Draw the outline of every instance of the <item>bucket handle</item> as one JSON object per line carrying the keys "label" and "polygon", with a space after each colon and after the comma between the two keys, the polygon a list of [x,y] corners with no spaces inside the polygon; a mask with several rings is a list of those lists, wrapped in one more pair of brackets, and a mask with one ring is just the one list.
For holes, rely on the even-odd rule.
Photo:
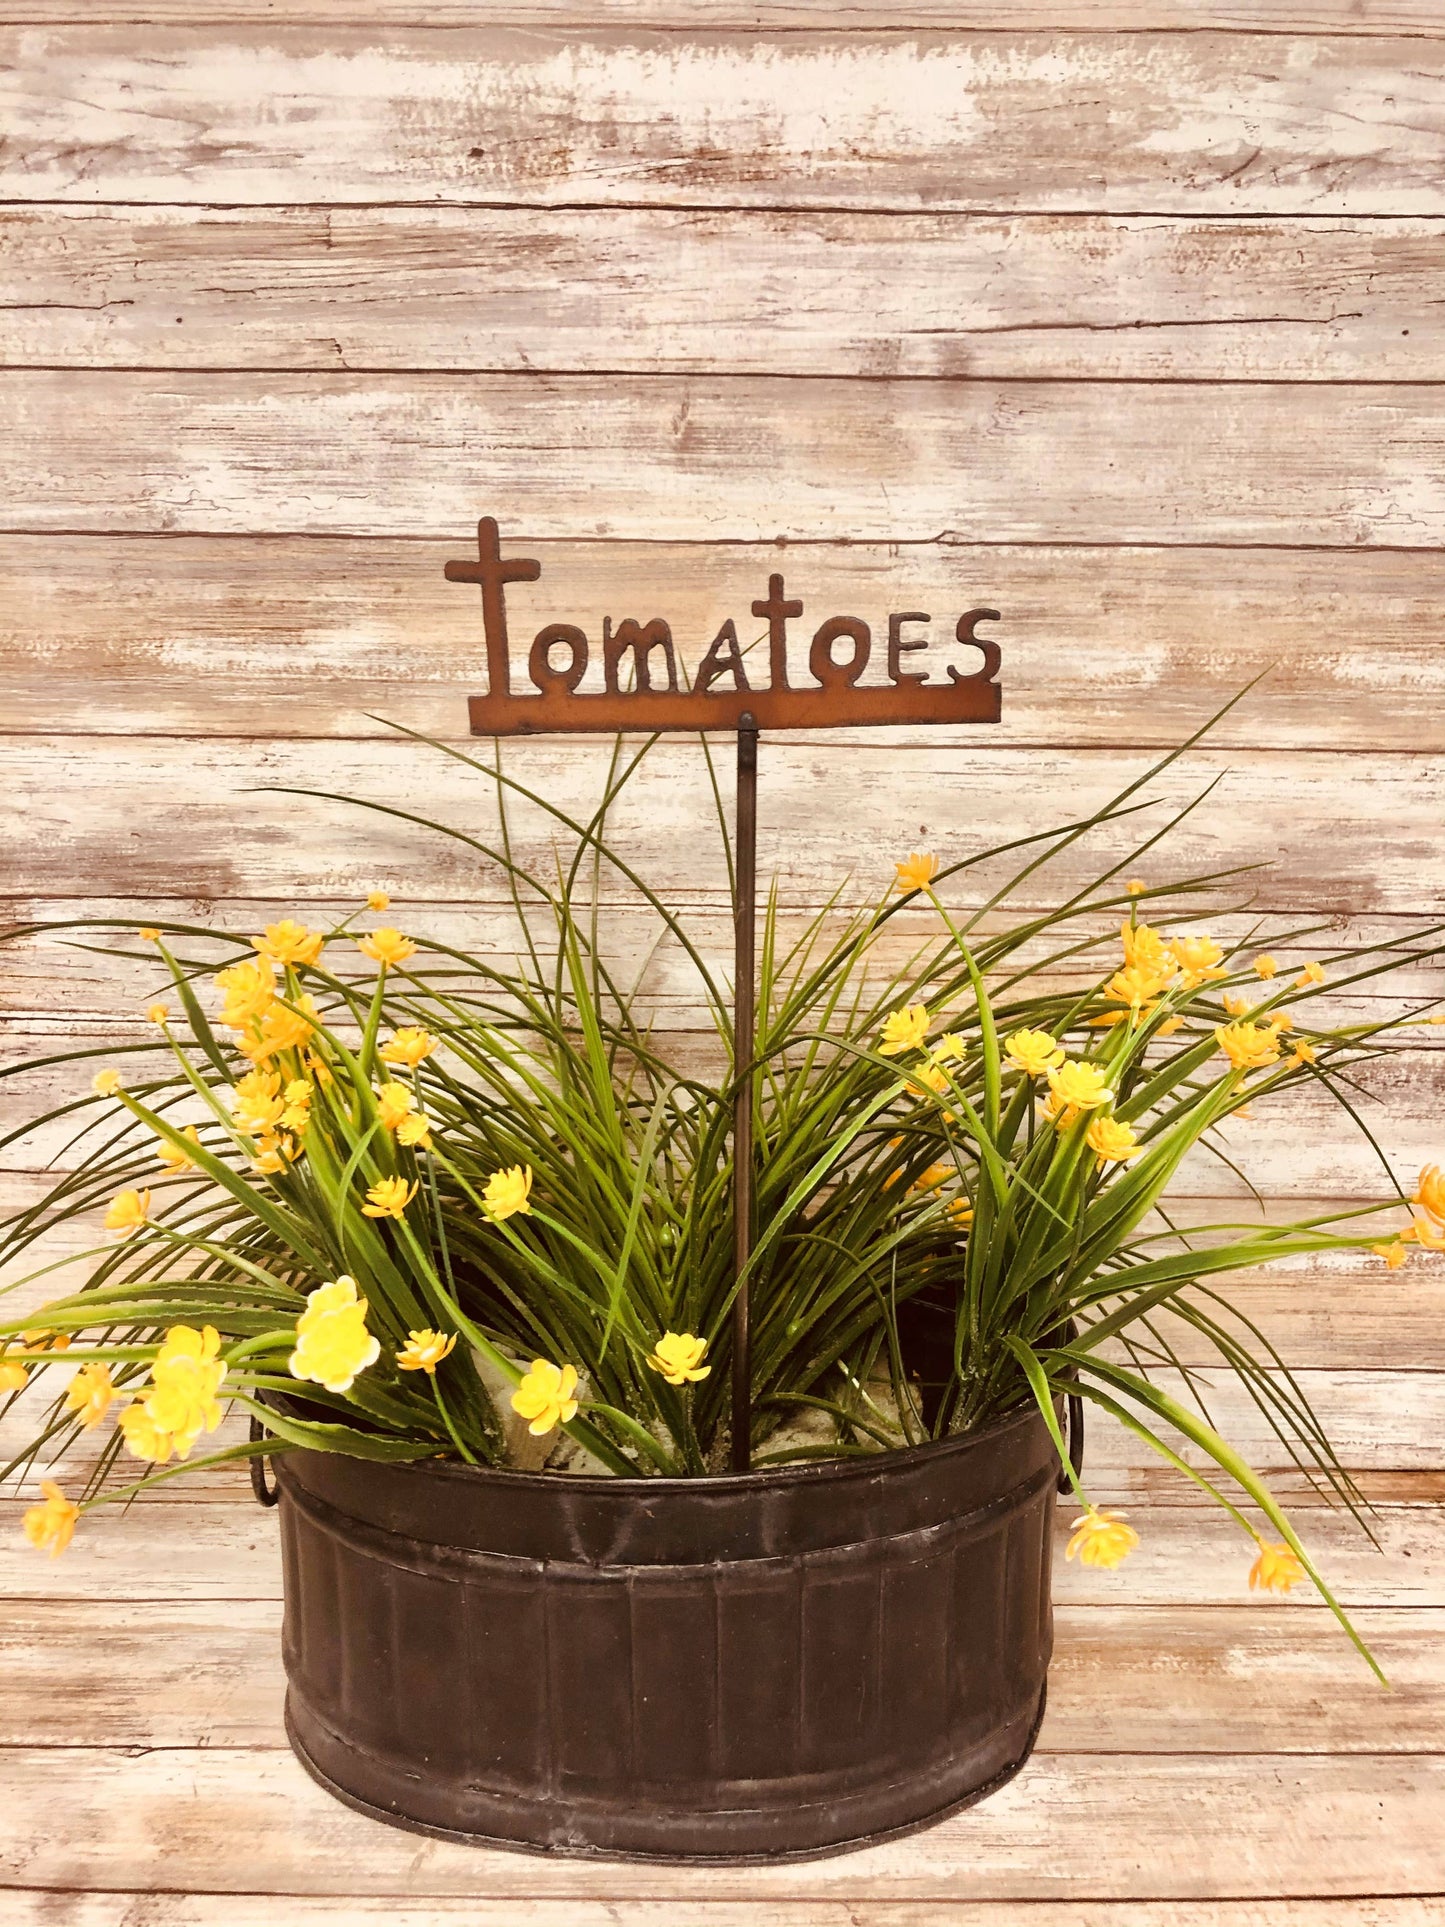
{"label": "bucket handle", "polygon": [[[249,1467],[252,1490],[257,1502],[264,1507],[273,1507],[278,1503],[279,1491],[273,1477],[268,1486],[265,1466],[266,1454],[257,1454],[250,1458]],[[255,1443],[267,1437],[266,1430],[257,1416],[253,1414],[250,1420],[249,1441]]]}

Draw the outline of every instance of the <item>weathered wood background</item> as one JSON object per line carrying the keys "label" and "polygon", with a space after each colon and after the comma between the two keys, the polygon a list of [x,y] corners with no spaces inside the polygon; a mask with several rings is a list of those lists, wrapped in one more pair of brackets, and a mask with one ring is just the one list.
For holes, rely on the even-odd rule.
{"label": "weathered wood background", "polygon": [[[804,908],[850,868],[871,885],[914,843],[953,853],[1100,799],[1262,670],[1261,688],[1163,788],[1173,800],[1224,777],[1178,843],[1181,865],[1270,860],[1258,904],[1380,938],[1445,912],[1445,15],[1437,0],[609,0],[216,0],[0,0],[2,919],[175,910],[245,926],[391,886],[402,920],[506,944],[498,879],[378,818],[265,793],[291,782],[481,814],[479,791],[374,718],[458,740],[482,662],[476,593],[441,581],[483,511],[546,567],[513,623],[665,612],[691,656],[782,567],[812,614],[915,608],[1001,607],[1006,721],[995,731],[845,733],[764,745],[764,858]],[[848,1927],[1424,1926],[1445,1907],[1445,1282],[1364,1264],[1300,1266],[1244,1286],[1379,1508],[1377,1552],[1277,1469],[1398,1690],[1380,1696],[1317,1606],[1248,1599],[1238,1535],[1123,1441],[1094,1437],[1099,1493],[1128,1500],[1145,1546],[1117,1576],[1060,1571],[1059,1653],[1050,1716],[1035,1764],[987,1806],[911,1842],[802,1870],[689,1873],[516,1861],[394,1835],[327,1801],[281,1749],[274,1526],[219,1478],[94,1523],[57,1566],[7,1553],[0,1617],[3,1918],[91,1927],[309,1921],[627,1923]],[[34,941],[6,953],[0,978],[6,1056],[137,1040],[147,969]],[[725,956],[718,864],[688,843],[706,794],[694,750],[666,746],[618,826]],[[1237,1145],[1276,1212],[1372,1191],[1379,1174],[1322,1107],[1240,1126]],[[1426,1052],[1373,1078],[1374,1127],[1405,1172],[1442,1150],[1439,1057]],[[564,800],[589,792],[600,764],[583,744],[516,746],[513,765]],[[32,1198],[64,1136],[13,1143],[0,1202]],[[0,1130],[78,1079],[63,1069],[3,1090]],[[696,995],[663,961],[653,981],[660,1022],[695,1027]],[[1267,1467],[1279,1450],[1235,1396],[1222,1408]],[[1219,1174],[1192,1177],[1185,1210],[1208,1211]]]}

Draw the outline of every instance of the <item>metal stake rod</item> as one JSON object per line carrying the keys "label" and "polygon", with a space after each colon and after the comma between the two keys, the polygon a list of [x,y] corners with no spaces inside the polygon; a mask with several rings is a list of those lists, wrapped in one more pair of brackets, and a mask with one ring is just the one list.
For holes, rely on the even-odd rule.
{"label": "metal stake rod", "polygon": [[751,1349],[749,1283],[743,1276],[753,1245],[753,1117],[755,1018],[755,924],[758,725],[752,712],[744,712],[738,720],[735,853],[735,917],[734,1064],[735,1086],[733,1133],[734,1189],[734,1277],[738,1281],[732,1316],[732,1469],[738,1473],[750,1470],[751,1398]]}

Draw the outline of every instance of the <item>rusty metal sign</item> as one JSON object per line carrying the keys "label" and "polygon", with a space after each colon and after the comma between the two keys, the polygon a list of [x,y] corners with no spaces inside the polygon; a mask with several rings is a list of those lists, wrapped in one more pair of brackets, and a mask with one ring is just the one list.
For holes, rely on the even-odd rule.
{"label": "rusty metal sign", "polygon": [[1001,620],[998,610],[980,607],[963,612],[953,630],[964,660],[946,664],[947,681],[931,682],[925,672],[905,667],[905,659],[929,646],[916,632],[933,619],[925,611],[890,612],[881,642],[888,681],[866,684],[860,681],[874,654],[871,626],[857,615],[832,615],[816,625],[809,646],[810,687],[790,686],[787,624],[803,618],[804,600],[787,594],[782,573],[770,574],[767,595],[751,602],[752,615],[768,624],[768,684],[753,688],[734,619],[726,619],[706,650],[692,689],[681,685],[671,627],[663,617],[604,619],[598,641],[605,689],[583,694],[579,687],[593,659],[593,640],[576,624],[553,621],[540,629],[531,642],[528,663],[531,692],[513,693],[506,591],[509,584],[537,582],[542,566],[537,559],[502,556],[497,520],[487,517],[478,523],[478,559],[446,563],[448,581],[480,584],[489,693],[469,699],[471,733],[481,735],[735,729],[746,714],[762,730],[851,726],[998,722],[1000,716],[999,645],[976,631],[979,623]]}

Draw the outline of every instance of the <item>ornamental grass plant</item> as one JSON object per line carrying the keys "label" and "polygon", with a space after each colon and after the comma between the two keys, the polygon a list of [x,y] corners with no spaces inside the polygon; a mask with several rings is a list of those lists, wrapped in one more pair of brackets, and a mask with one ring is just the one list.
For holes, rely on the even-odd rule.
{"label": "ornamental grass plant", "polygon": [[[75,1094],[24,1127],[74,1125],[69,1170],[0,1228],[0,1250],[25,1309],[0,1322],[0,1388],[34,1414],[7,1473],[62,1469],[24,1519],[32,1543],[60,1552],[83,1513],[179,1473],[293,1446],[365,1457],[694,1478],[727,1469],[732,1270],[730,1125],[737,1072],[754,1064],[753,1464],[879,1453],[982,1429],[1034,1399],[1068,1465],[1055,1408],[1069,1394],[1134,1432],[1238,1521],[1254,1554],[1250,1584],[1283,1591],[1307,1575],[1349,1624],[1267,1485],[1209,1420],[1208,1384],[1174,1342],[1187,1326],[1246,1391],[1297,1466],[1363,1519],[1362,1502],[1286,1363],[1228,1295],[1231,1276],[1283,1258],[1365,1251],[1389,1267],[1445,1246],[1445,1182],[1433,1166],[1407,1185],[1379,1144],[1380,1197],[1302,1222],[1176,1223],[1168,1191],[1190,1155],[1236,1161],[1220,1130],[1246,1106],[1321,1090],[1369,1135],[1356,1074],[1427,1013],[1393,1004],[1364,1021],[1331,1021],[1331,999],[1439,953],[1438,930],[1281,964],[1325,931],[1249,920],[1225,942],[1203,927],[1239,929],[1252,878],[1241,870],[1158,880],[1161,842],[1194,802],[1162,822],[1146,787],[1172,755],[1101,810],[1004,847],[902,855],[860,903],[842,888],[794,931],[774,887],[763,915],[755,1039],[733,1039],[730,991],[683,920],[611,840],[609,819],[647,754],[618,747],[593,816],[569,817],[492,760],[433,744],[475,772],[494,830],[459,829],[388,802],[361,806],[454,840],[509,893],[519,944],[511,962],[428,937],[381,894],[327,929],[287,919],[255,935],[169,922],[133,933],[93,922],[24,927],[156,966],[149,1042],[15,1064],[5,1075],[65,1067]],[[718,1041],[713,1059],[650,1026],[609,950],[606,906],[620,894],[646,909],[658,943],[685,962]],[[1091,1564],[1116,1565],[1138,1541],[1124,1516],[1093,1505],[1070,1467],[1081,1510],[1068,1551]],[[47,1237],[95,1218],[80,1288],[30,1308],[64,1257],[42,1260]],[[556,841],[546,869],[517,857],[511,814],[518,799],[549,815]],[[1044,910],[1018,908],[1100,841],[1112,846],[1091,879]],[[213,1437],[228,1407],[252,1419],[252,1438]]]}

